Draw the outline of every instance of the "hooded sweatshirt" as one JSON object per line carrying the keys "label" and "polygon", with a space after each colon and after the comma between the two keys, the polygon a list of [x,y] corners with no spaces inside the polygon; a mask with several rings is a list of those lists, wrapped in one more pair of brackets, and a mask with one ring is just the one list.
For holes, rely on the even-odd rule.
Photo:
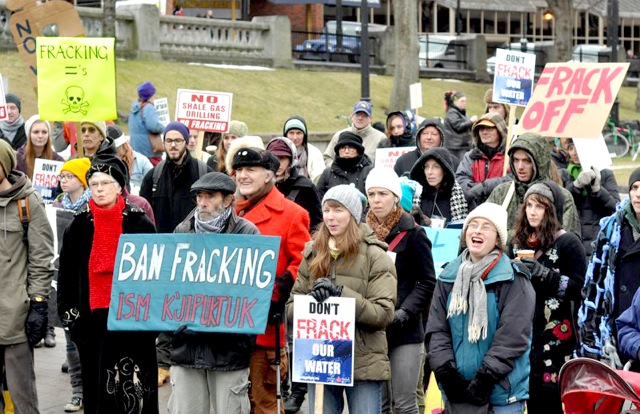
{"label": "hooded sweatshirt", "polygon": [[[416,161],[420,158],[423,153],[422,149],[420,147],[420,135],[427,127],[432,126],[436,128],[440,132],[441,138],[440,147],[444,147],[445,141],[445,134],[441,118],[428,118],[421,123],[415,135],[415,141],[416,149],[402,155],[398,158],[394,167],[395,172],[400,176],[407,175],[411,170]],[[458,161],[456,158],[454,168],[457,168]]]}

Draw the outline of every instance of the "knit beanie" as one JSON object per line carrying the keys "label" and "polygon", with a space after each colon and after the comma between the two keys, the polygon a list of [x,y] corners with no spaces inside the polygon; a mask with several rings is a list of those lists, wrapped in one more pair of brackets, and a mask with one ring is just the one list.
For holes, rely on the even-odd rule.
{"label": "knit beanie", "polygon": [[246,123],[242,122],[243,121],[232,120],[229,125],[229,131],[225,134],[229,134],[234,135],[239,138],[239,137],[243,137],[247,135],[249,131],[248,132],[248,127]]}
{"label": "knit beanie", "polygon": [[628,184],[629,188],[629,191],[631,191],[631,188],[634,183],[638,181],[640,181],[640,167],[638,167],[632,172],[629,178]]}
{"label": "knit beanie", "polygon": [[362,216],[363,206],[366,202],[366,199],[362,193],[352,184],[347,185],[345,184],[341,184],[330,188],[325,194],[322,200],[322,206],[326,201],[331,200],[336,201],[343,205],[351,214],[358,223],[361,221]]}
{"label": "knit beanie", "polygon": [[564,198],[560,186],[552,181],[543,181],[535,184],[530,187],[525,194],[524,201],[532,194],[536,194],[545,197],[551,202],[555,209],[558,220],[562,223],[564,208]]}
{"label": "knit beanie", "polygon": [[16,157],[15,152],[11,146],[7,141],[0,139],[0,165],[4,171],[4,175],[8,176],[12,170],[16,167]]}
{"label": "knit beanie", "polygon": [[88,170],[86,176],[87,181],[89,181],[92,175],[98,172],[107,174],[117,181],[121,188],[125,188],[127,182],[128,172],[128,168],[124,162],[116,156],[111,154],[98,154],[91,162],[91,166]]}
{"label": "knit beanie", "polygon": [[277,137],[273,138],[267,145],[265,149],[277,157],[285,157],[290,158],[290,162],[289,169],[297,166],[299,161],[297,155],[297,150],[294,143],[289,139],[285,137]]}
{"label": "knit beanie", "polygon": [[507,211],[500,205],[490,202],[486,202],[481,204],[468,214],[464,222],[462,234],[463,240],[466,236],[467,227],[470,221],[476,218],[482,218],[491,222],[496,228],[502,249],[506,248],[506,244],[508,240]]}
{"label": "knit beanie", "polygon": [[51,129],[50,125],[48,121],[42,120],[40,119],[39,114],[36,114],[32,116],[24,123],[25,133],[27,138],[30,138],[31,129],[33,125],[37,122],[41,122],[45,124],[46,124],[49,135],[51,135]]}
{"label": "knit beanie", "polygon": [[87,189],[87,181],[86,176],[88,171],[91,166],[91,162],[89,158],[84,157],[70,160],[64,163],[60,171],[67,171],[71,173],[79,179],[82,183],[84,188]]}
{"label": "knit beanie", "polygon": [[367,192],[371,188],[383,188],[392,192],[398,199],[402,199],[402,191],[398,175],[393,169],[380,167],[374,167],[369,173],[366,179],[365,188]]}
{"label": "knit beanie", "polygon": [[164,137],[166,137],[166,134],[170,131],[176,131],[180,133],[185,140],[188,145],[189,139],[189,130],[187,126],[180,122],[176,121],[171,121],[165,128],[164,133]]}
{"label": "knit beanie", "polygon": [[156,93],[156,89],[154,85],[149,81],[147,81],[138,86],[137,90],[139,98],[143,101],[143,102],[148,100]]}
{"label": "knit beanie", "polygon": [[290,117],[285,123],[283,129],[283,134],[285,137],[290,130],[295,129],[302,131],[306,139],[307,133],[307,128],[305,122],[302,118],[298,117]]}
{"label": "knit beanie", "polygon": [[533,185],[526,191],[524,199],[526,200],[530,195],[535,194],[545,197],[553,203],[554,201],[554,196],[549,187],[541,182],[540,182]]}
{"label": "knit beanie", "polygon": [[21,111],[21,99],[16,95],[12,93],[9,93],[5,94],[5,99],[6,103],[12,103],[16,105],[20,113]]}
{"label": "knit beanie", "polygon": [[364,151],[363,141],[361,137],[354,133],[347,131],[340,133],[337,143],[334,148],[335,154],[338,155],[340,148],[346,145],[356,148],[359,154],[362,155]]}
{"label": "knit beanie", "polygon": [[103,121],[98,121],[82,120],[81,125],[84,124],[89,124],[94,126],[99,131],[103,138],[106,138],[107,134],[106,129],[106,123]]}
{"label": "knit beanie", "polygon": [[402,191],[402,196],[400,200],[400,205],[406,212],[410,212],[414,205],[419,205],[419,201],[422,193],[423,187],[416,181],[410,179],[406,177],[399,177],[400,186]]}

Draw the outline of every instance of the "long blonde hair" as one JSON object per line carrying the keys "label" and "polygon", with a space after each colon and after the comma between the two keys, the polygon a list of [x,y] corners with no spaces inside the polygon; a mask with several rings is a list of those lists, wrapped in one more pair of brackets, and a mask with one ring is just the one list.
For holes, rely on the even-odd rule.
{"label": "long blonde hair", "polygon": [[[320,278],[329,276],[332,259],[329,246],[329,241],[332,237],[326,225],[323,222],[318,225],[317,229],[312,236],[315,252],[314,256],[309,264],[310,280],[310,285]],[[340,252],[346,266],[354,263],[357,257],[359,250],[359,246],[362,239],[360,227],[356,220],[351,215],[349,224],[344,234],[336,240],[336,247]],[[338,202],[333,200],[328,200],[324,204],[335,208],[343,205]]]}
{"label": "long blonde hair", "polygon": [[41,123],[47,126],[48,134],[48,138],[46,143],[39,158],[48,160],[52,160],[54,152],[52,146],[51,128],[47,122],[39,119],[34,121],[30,128],[29,135],[27,138],[25,149],[25,153],[26,173],[29,179],[33,179],[33,175],[35,163],[35,159],[38,158],[35,153],[35,149],[31,139],[31,130],[36,123]]}

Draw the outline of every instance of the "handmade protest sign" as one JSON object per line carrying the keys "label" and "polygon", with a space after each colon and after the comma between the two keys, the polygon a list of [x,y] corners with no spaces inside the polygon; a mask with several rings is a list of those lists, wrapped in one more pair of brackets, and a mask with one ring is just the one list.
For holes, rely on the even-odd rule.
{"label": "handmade protest sign", "polygon": [[108,322],[108,329],[116,330],[174,331],[184,325],[192,331],[258,334],[265,331],[275,275],[280,241],[279,237],[249,235],[198,234],[125,234],[121,236],[115,263]]}
{"label": "handmade protest sign", "polygon": [[380,148],[376,149],[375,163],[376,167],[381,167],[386,168],[393,169],[397,160],[400,156],[404,154],[412,151],[416,149],[416,147],[395,147],[391,148]]}
{"label": "handmade protest sign", "polygon": [[532,54],[502,49],[496,49],[496,61],[493,88],[493,94],[492,101],[496,102],[520,106],[526,106],[531,97],[534,79],[536,54]]}
{"label": "handmade protest sign", "polygon": [[461,229],[450,229],[446,228],[442,229],[434,229],[430,227],[424,227],[428,237],[432,244],[432,249],[431,249],[436,276],[440,274],[444,265],[457,257],[460,245]]}
{"label": "handmade protest sign", "polygon": [[158,98],[154,100],[154,104],[158,117],[159,122],[166,127],[170,123],[170,119],[168,103],[168,98]]}
{"label": "handmade protest sign", "polygon": [[6,105],[4,88],[1,74],[0,75],[0,121],[4,120],[8,118],[7,108]]}
{"label": "handmade protest sign", "polygon": [[551,137],[574,137],[595,138],[599,136],[625,76],[630,63],[592,63],[571,62],[567,63],[551,63],[546,65],[537,83],[531,99],[526,107],[518,125],[518,135],[529,132]]}
{"label": "handmade protest sign", "polygon": [[32,183],[34,188],[39,192],[46,204],[47,203],[53,202],[55,197],[58,184],[58,179],[59,173],[64,163],[61,161],[49,160],[37,158],[35,160]]}
{"label": "handmade protest sign", "polygon": [[114,38],[72,38],[38,37],[36,41],[36,50],[38,70],[38,89],[47,93],[38,93],[38,103],[39,113],[42,119],[61,121],[72,121],[79,122],[85,119],[96,120],[111,120],[117,118],[116,103]]}
{"label": "handmade protest sign", "polygon": [[355,323],[355,298],[331,297],[320,304],[311,297],[306,295],[294,295],[293,355],[293,381],[300,382],[349,386],[353,386],[353,366]]}
{"label": "handmade protest sign", "polygon": [[609,167],[613,164],[611,154],[610,154],[602,134],[597,138],[580,138],[574,137],[573,140],[583,171],[594,167],[601,169]]}
{"label": "handmade protest sign", "polygon": [[177,98],[175,120],[184,123],[189,129],[222,133],[228,132],[229,124],[231,119],[232,93],[181,89],[178,89]]}

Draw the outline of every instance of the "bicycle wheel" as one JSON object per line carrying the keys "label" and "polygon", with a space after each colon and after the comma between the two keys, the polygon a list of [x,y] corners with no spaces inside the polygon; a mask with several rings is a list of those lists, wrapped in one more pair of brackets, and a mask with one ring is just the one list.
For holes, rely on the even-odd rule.
{"label": "bicycle wheel", "polygon": [[629,149],[629,144],[627,139],[622,135],[615,133],[610,132],[604,136],[604,139],[609,152],[612,157],[623,157],[628,153]]}

